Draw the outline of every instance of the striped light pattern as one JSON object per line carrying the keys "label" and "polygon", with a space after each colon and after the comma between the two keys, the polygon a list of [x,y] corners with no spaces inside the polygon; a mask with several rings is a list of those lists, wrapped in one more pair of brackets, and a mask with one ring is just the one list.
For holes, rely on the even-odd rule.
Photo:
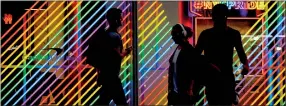
{"label": "striped light pattern", "polygon": [[[4,80],[1,80],[2,87],[1,92],[3,95],[0,102],[4,105],[12,104],[15,105],[26,105],[29,99],[33,97],[37,99],[32,100],[32,104],[27,105],[40,105],[34,103],[38,100],[41,100],[43,96],[48,96],[41,102],[42,105],[48,98],[52,97],[55,99],[60,95],[64,94],[56,104],[71,104],[77,105],[93,103],[95,98],[98,98],[98,92],[101,87],[96,85],[98,84],[93,81],[97,75],[94,70],[94,68],[88,65],[84,65],[86,59],[83,54],[88,48],[83,46],[92,35],[103,25],[105,25],[106,21],[99,21],[100,17],[104,17],[107,10],[112,7],[116,7],[123,10],[123,26],[120,30],[120,32],[123,36],[124,47],[128,47],[132,44],[131,35],[132,30],[131,9],[131,2],[123,1],[113,1],[107,2],[101,1],[86,1],[84,5],[82,1],[56,2],[49,2],[49,1],[41,3],[36,2],[31,8],[32,10],[37,5],[41,5],[40,8],[31,15],[30,9],[14,24],[17,24],[24,19],[28,18],[24,24],[31,23],[17,39],[10,45],[1,45],[1,48],[6,47],[10,48],[16,46],[16,42],[23,39],[23,42],[11,53],[6,50],[2,50],[1,59],[5,54],[10,55],[1,62],[1,78]],[[24,59],[17,65],[12,64],[18,60],[24,53],[26,57],[32,56],[33,52],[35,58],[41,55],[35,51],[37,50],[49,47],[57,48],[64,48],[65,46],[69,46],[61,54],[57,55],[52,50],[47,50],[48,52],[44,53],[43,57],[49,56],[48,60],[44,60],[44,58],[39,58],[36,64],[32,64],[34,60],[28,60]],[[132,70],[131,58],[127,58],[123,64],[124,72],[121,76],[127,98],[131,97],[131,84],[127,82],[132,80],[131,76]],[[52,95],[55,90],[60,88],[60,85],[56,85],[56,87],[52,89],[50,88],[56,81],[60,81],[61,85],[67,88],[62,90],[58,95]],[[37,41],[47,28],[51,29],[47,35]],[[12,26],[1,38],[7,37],[13,38],[10,36],[5,36],[11,33]],[[48,80],[53,80],[49,84],[48,88],[43,88],[44,84],[48,83]],[[39,11],[45,4],[48,8],[40,12]],[[52,74],[46,79],[44,79],[44,75],[48,73]],[[17,57],[11,56],[20,51],[20,53]],[[99,17],[92,21],[90,20],[96,16],[97,14]],[[51,79],[53,75],[57,75],[57,79]],[[27,68],[28,72],[23,75],[23,71]],[[42,30],[39,28],[44,26],[45,25],[46,29]],[[8,60],[13,57],[13,61],[8,63]],[[84,18],[88,20],[85,22],[80,22]],[[51,91],[48,95],[44,95],[43,93]],[[34,31],[27,36],[26,33],[31,31]],[[44,20],[41,17],[48,14]],[[28,94],[32,89],[36,89],[30,94]],[[94,12],[90,12],[96,8],[97,5],[97,10]],[[19,29],[19,30],[25,27],[23,24]],[[16,80],[16,77],[21,77],[20,80]],[[81,32],[85,26],[88,28]],[[24,50],[19,49],[25,45]],[[36,73],[30,74],[31,72],[36,70]],[[44,91],[39,92],[39,89],[44,89]],[[89,14],[93,14],[89,17],[85,17]],[[36,27],[36,23],[40,23],[40,25]],[[93,25],[97,29],[91,29]],[[91,31],[91,34],[87,34],[87,31]],[[37,35],[32,39],[31,40],[32,35]],[[43,83],[39,83],[40,80],[44,80]],[[63,103],[63,100],[69,100],[65,103]],[[68,11],[65,15],[64,13],[68,8]],[[38,12],[39,12],[40,16],[36,17]],[[15,71],[20,68],[22,71]],[[95,24],[100,24],[100,26],[95,26]],[[64,31],[67,27],[69,31]],[[101,9],[105,12],[100,13]],[[31,22],[32,18],[36,21]],[[48,40],[44,45],[43,42]],[[87,10],[87,12],[83,12],[83,10]],[[90,26],[86,26],[88,22]],[[26,36],[24,40],[22,36]],[[86,39],[82,38],[86,35]],[[8,44],[6,40],[4,44]],[[22,83],[24,79],[26,83]],[[52,104],[51,100],[48,104]],[[43,20],[42,23],[38,20]],[[83,72],[86,75],[82,76]],[[16,33],[14,31],[13,37]],[[64,58],[69,55],[67,59]],[[26,64],[22,65],[24,61]],[[68,87],[73,86],[72,89]],[[22,92],[24,88],[26,91]],[[30,49],[33,44],[32,50]],[[67,23],[63,23],[65,20]],[[10,69],[14,69],[11,72]],[[60,79],[61,76],[64,79]],[[75,85],[70,83],[76,83]],[[31,28],[36,28],[32,30]],[[64,38],[69,38],[65,40]]]}
{"label": "striped light pattern", "polygon": [[[122,38],[124,47],[131,46],[133,39],[131,35],[132,30],[131,7],[131,2],[127,1],[115,1],[103,2],[89,0],[85,5],[80,1],[74,1],[66,2],[67,5],[63,6],[65,2],[45,2],[41,3],[37,2],[29,8],[32,9],[37,5],[41,5],[38,10],[29,15],[32,10],[28,10],[8,31],[1,35],[1,39],[8,38],[8,41],[2,41],[1,47],[11,48],[16,46],[20,39],[24,40],[11,54],[8,50],[1,50],[1,68],[1,78],[2,92],[1,102],[4,105],[26,105],[29,99],[35,97],[31,105],[37,105],[35,100],[41,100],[43,96],[46,96],[40,104],[42,105],[48,98],[59,99],[56,104],[91,105],[95,104],[99,98],[98,92],[102,86],[97,86],[97,82],[91,80],[97,77],[93,67],[85,64],[86,59],[82,54],[89,48],[83,46],[92,35],[102,26],[106,24],[106,19],[102,22],[98,20],[90,21],[96,15],[103,17],[106,11],[99,13],[100,10],[116,7],[123,10],[123,25],[120,31]],[[242,105],[285,105],[285,87],[285,57],[285,49],[277,50],[276,47],[285,47],[285,2],[280,2],[276,1],[267,8],[265,12],[253,26],[247,31],[246,35],[251,35],[261,35],[258,40],[250,42],[253,37],[243,37],[245,51],[249,54],[248,57],[255,57],[249,62],[252,67],[248,75],[254,75],[250,80],[243,78],[236,88],[238,91],[239,86],[244,86],[239,89],[240,100]],[[138,41],[139,55],[138,67],[139,93],[139,105],[167,105],[168,73],[168,61],[175,46],[171,39],[170,34],[171,26],[163,9],[162,10],[163,3],[156,1],[140,1],[138,4]],[[132,75],[134,70],[132,70],[132,55],[123,59],[120,75],[128,102],[131,102],[132,88]],[[36,57],[43,54],[35,51],[43,48],[52,47],[58,47],[63,48],[67,46],[69,47],[57,56],[51,49],[44,53],[43,57],[48,57],[48,59],[40,58],[34,65],[33,60],[27,60],[27,57],[34,55]],[[8,45],[8,43],[22,28],[24,31],[15,41]],[[47,88],[42,92],[39,91],[49,79],[52,80]],[[204,96],[196,103],[207,105],[206,97]],[[24,25],[18,28],[14,27],[25,18]],[[60,81],[59,85],[52,89],[51,87],[56,81]],[[98,4],[102,4],[95,12],[91,12]],[[46,80],[43,76],[49,72],[52,73]],[[46,10],[40,12],[44,5],[48,5]],[[48,13],[48,16],[44,19],[39,18]],[[258,93],[251,91],[253,88],[257,88]],[[87,18],[87,22],[81,22],[82,18]],[[50,29],[49,33],[43,36],[48,28]],[[56,90],[60,90],[60,93],[53,95]],[[57,75],[57,79],[51,79],[53,75]],[[257,75],[264,76],[254,80]],[[17,29],[17,32],[11,32],[11,29]],[[70,10],[63,16],[65,10]],[[18,64],[14,63],[20,59],[21,60]],[[39,27],[46,27],[43,31]],[[47,104],[54,104],[50,100]],[[40,23],[39,26],[35,27],[36,23]],[[240,61],[235,60],[234,65]],[[241,66],[234,71],[235,74]],[[90,18],[87,14],[93,14]],[[25,25],[30,23],[27,29]],[[97,29],[91,29],[92,25]],[[87,35],[87,31],[93,32]],[[42,79],[44,83],[38,83]],[[70,57],[65,59],[66,54]],[[68,32],[63,30],[69,28]],[[31,39],[34,34],[36,38]],[[256,51],[260,52],[254,56]],[[48,95],[43,94],[50,91]],[[81,11],[89,10],[85,13]],[[260,50],[260,46],[265,47]],[[254,51],[249,49],[254,47]],[[31,95],[27,93],[33,91]],[[114,105],[113,100],[110,105]],[[36,17],[38,12],[40,16]],[[85,31],[82,29],[88,27]],[[49,41],[43,45],[46,40]],[[258,43],[257,47],[253,46]],[[34,70],[36,73],[31,74]],[[237,79],[242,76],[238,75]],[[263,24],[259,24],[262,20]],[[88,22],[90,26],[86,26]],[[262,33],[258,32],[262,29]],[[82,38],[86,35],[86,39]],[[20,52],[17,56],[16,52]],[[8,61],[12,58],[12,62]],[[63,98],[59,97],[63,94]],[[270,1],[265,4],[270,4]],[[91,5],[91,8],[86,7]],[[32,18],[35,21],[31,22]],[[32,44],[35,47],[31,48]],[[66,24],[63,23],[67,20]],[[9,56],[3,59],[7,55]]]}

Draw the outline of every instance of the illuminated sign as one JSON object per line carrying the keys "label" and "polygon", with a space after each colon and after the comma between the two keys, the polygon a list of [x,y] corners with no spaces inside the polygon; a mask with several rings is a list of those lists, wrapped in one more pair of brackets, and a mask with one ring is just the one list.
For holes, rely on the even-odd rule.
{"label": "illuminated sign", "polygon": [[5,24],[12,24],[12,15],[10,14],[4,14],[3,21],[4,19]]}
{"label": "illuminated sign", "polygon": [[236,9],[246,9],[253,10],[255,9],[260,10],[264,10],[265,8],[265,3],[262,1],[196,1],[192,2],[189,2],[190,7],[194,8],[195,9],[211,9],[217,4],[226,4],[230,10],[233,6]]}

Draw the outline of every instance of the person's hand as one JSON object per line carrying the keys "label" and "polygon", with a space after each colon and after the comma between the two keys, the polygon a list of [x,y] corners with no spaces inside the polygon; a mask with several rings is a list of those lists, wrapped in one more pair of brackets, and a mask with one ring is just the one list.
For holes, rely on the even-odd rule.
{"label": "person's hand", "polygon": [[247,65],[243,65],[243,68],[241,74],[243,75],[247,75],[249,71],[249,66]]}
{"label": "person's hand", "polygon": [[131,45],[130,48],[129,46],[126,50],[125,48],[126,55],[129,55],[131,52],[133,48],[132,47]]}

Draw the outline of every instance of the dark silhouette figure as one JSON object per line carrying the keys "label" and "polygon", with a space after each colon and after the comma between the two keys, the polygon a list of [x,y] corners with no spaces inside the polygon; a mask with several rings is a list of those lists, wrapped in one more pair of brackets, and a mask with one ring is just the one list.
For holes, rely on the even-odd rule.
{"label": "dark silhouette figure", "polygon": [[199,90],[201,89],[202,85],[206,85],[206,80],[204,80],[206,76],[202,70],[215,70],[216,68],[211,65],[211,64],[206,61],[204,57],[199,54],[191,44],[189,44],[188,40],[192,35],[192,33],[191,28],[185,26],[181,24],[175,24],[177,25],[173,26],[171,34],[174,41],[178,46],[175,51],[170,58],[169,62],[170,64],[169,71],[168,102],[169,105],[194,105],[195,103],[199,98]]}
{"label": "dark silhouette figure", "polygon": [[212,79],[217,81],[207,87],[206,92],[207,97],[209,105],[233,105],[236,95],[235,90],[235,80],[232,67],[233,59],[233,52],[235,47],[241,62],[243,63],[244,70],[241,74],[246,75],[249,69],[247,58],[242,45],[241,37],[240,32],[227,26],[227,21],[228,9],[226,5],[222,4],[218,4],[212,8],[212,19],[214,23],[214,27],[209,29],[204,30],[200,35],[196,47],[200,54],[204,50],[204,54],[209,61],[214,64],[220,68],[221,72],[218,79]]}
{"label": "dark silhouette figure", "polygon": [[99,92],[100,94],[99,100],[95,103],[98,105],[109,105],[110,101],[113,99],[114,103],[118,105],[127,105],[127,101],[126,100],[125,95],[119,75],[121,67],[121,60],[131,52],[131,48],[126,49],[123,53],[122,51],[123,47],[122,43],[121,36],[117,31],[120,26],[122,26],[121,22],[122,18],[121,16],[122,10],[116,8],[112,8],[107,12],[106,17],[109,24],[109,28],[103,33],[100,34],[102,35],[95,35],[98,36],[94,40],[99,42],[94,42],[96,47],[94,50],[93,50],[89,52],[93,52],[94,58],[93,62],[88,63],[95,67],[99,70],[98,80],[98,84],[102,86],[102,87]]}

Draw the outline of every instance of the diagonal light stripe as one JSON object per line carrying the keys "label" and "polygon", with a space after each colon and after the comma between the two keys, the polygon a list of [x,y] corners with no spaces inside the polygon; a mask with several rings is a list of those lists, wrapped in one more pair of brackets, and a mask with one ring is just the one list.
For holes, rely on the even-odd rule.
{"label": "diagonal light stripe", "polygon": [[[166,90],[168,91],[168,84],[164,84],[166,85],[163,87],[164,88],[160,90],[155,96],[148,104],[148,105],[152,105],[151,104],[155,99],[156,97],[157,99],[160,93],[161,95],[163,91]],[[152,94],[154,92],[149,93]],[[167,79],[167,78],[166,77],[166,79]],[[167,92],[167,94],[168,94],[168,93]],[[145,100],[146,100],[146,99],[145,98]]]}
{"label": "diagonal light stripe", "polygon": [[[277,89],[278,91],[277,87],[284,82],[282,81],[285,81],[285,77],[282,77],[284,78],[280,81],[278,82],[280,83],[276,84],[276,86],[266,95],[262,101],[259,101],[261,102],[257,105],[262,105],[263,101],[264,103],[265,101],[270,95],[271,94]],[[272,99],[274,99],[273,97]],[[277,79],[277,81],[278,81],[278,80]],[[278,93],[277,92],[277,94],[278,94]]]}
{"label": "diagonal light stripe", "polygon": [[[251,88],[252,90],[254,86],[255,85],[263,78],[260,78],[257,80],[256,81],[245,94],[245,96],[244,94],[241,98],[241,100],[245,97],[247,92],[250,92]],[[251,95],[250,97],[248,95],[248,98],[252,98],[251,97],[255,95]],[[273,67],[275,65],[273,64],[269,67]],[[273,63],[277,63],[278,60],[277,60]],[[262,71],[262,69],[258,71],[258,72]],[[267,66],[265,65],[263,66],[261,67],[263,67]],[[274,73],[270,75],[271,77]],[[278,53],[277,51],[275,54]],[[267,63],[270,61],[265,62]],[[267,72],[270,70],[265,71]],[[260,88],[263,86],[258,87]],[[240,90],[239,95],[241,92]],[[280,57],[281,59],[281,56]],[[279,65],[279,67],[280,67],[280,66]],[[275,70],[275,72],[276,72],[276,71]],[[254,77],[255,77],[255,76],[254,75]]]}
{"label": "diagonal light stripe", "polygon": [[[277,106],[280,101],[282,101],[282,99],[284,99],[286,94],[284,93],[277,101],[274,105],[275,106]],[[282,103],[282,106],[285,106],[286,101],[285,100],[283,105]],[[285,85],[284,86],[285,88]]]}
{"label": "diagonal light stripe", "polygon": [[[19,47],[17,48],[11,53],[9,55],[3,62],[2,60],[2,65],[7,62],[8,59],[11,58],[12,55],[15,54],[16,51],[19,50],[20,47],[24,45],[23,44],[27,42],[28,38],[29,40],[31,36],[38,30],[39,30],[42,25],[44,25],[49,18],[58,11],[58,10],[60,6],[54,10],[47,18],[43,21],[42,22],[38,27],[37,26],[35,30],[34,28],[34,31],[25,39],[24,40],[20,45],[18,45]],[[26,32],[30,30],[31,27],[32,29],[32,25],[33,27],[35,23],[36,25],[37,20],[38,22],[41,16],[42,18],[45,13],[46,15],[46,13],[55,3],[54,1],[51,5],[51,6],[48,7],[46,11],[45,11],[30,25],[29,26],[26,30],[27,31],[24,31],[11,45],[7,48],[10,48],[15,45],[15,43],[23,37],[23,34],[24,36]],[[0,55],[2,59],[2,56],[8,52],[8,49],[6,50]],[[15,62],[15,58],[8,66],[8,68],[11,64]],[[60,4],[61,5],[65,4],[64,3],[64,2]],[[6,71],[4,68],[3,73]],[[16,58],[19,58],[19,54],[18,56]],[[50,25],[52,22],[49,23],[49,24]],[[27,46],[27,47],[28,48],[30,45]],[[22,53],[21,51],[20,55]],[[46,28],[45,29],[46,31]],[[2,73],[1,74],[2,76]]]}
{"label": "diagonal light stripe", "polygon": [[[285,86],[286,88],[285,84],[273,97],[270,101],[267,101],[269,102],[265,105],[270,105],[271,101],[272,103],[273,101],[278,95],[279,94],[284,92],[281,91],[285,90]],[[275,105],[276,105],[276,104],[275,103]]]}
{"label": "diagonal light stripe", "polygon": [[[267,55],[264,55],[260,61],[258,61],[260,62],[255,65],[255,68],[252,69],[247,75],[251,75],[249,74],[254,71],[257,66],[261,63],[263,59],[269,57],[267,56],[270,52],[270,51],[267,53],[266,52]],[[258,54],[257,55],[253,61],[263,52],[266,48],[262,48],[264,49],[260,51],[262,52],[258,52],[260,53]],[[274,40],[275,37],[272,39],[271,40],[266,46],[270,45],[275,39]],[[238,85],[242,84],[242,82],[247,78],[243,78],[237,86],[240,86]],[[246,85],[247,85],[255,78],[253,78],[249,80]],[[242,89],[243,91],[245,87],[244,87],[240,90],[239,95],[242,91]],[[269,50],[271,50],[275,48],[274,46]],[[255,75],[259,74],[258,73],[257,71]],[[281,41],[282,41],[282,39],[278,40]],[[272,31],[274,31],[273,29]],[[275,45],[277,45],[276,43]]]}
{"label": "diagonal light stripe", "polygon": [[[39,78],[38,79],[34,84],[33,83],[31,87],[29,87],[29,89],[19,98],[18,99],[14,104],[18,103],[20,99],[34,87],[36,83],[38,83],[41,78],[49,71],[49,69],[53,68],[51,67],[48,69],[47,69],[45,73]],[[74,7],[70,13],[68,13],[66,17],[65,16],[62,21],[64,21],[65,18],[67,18],[67,16],[68,16],[76,9],[77,9],[78,6],[80,6],[81,2],[79,3]],[[51,30],[51,32],[55,32],[53,31],[59,26],[61,22],[60,22],[55,26],[57,27],[53,27],[55,28]],[[53,74],[52,74],[48,77],[52,78],[50,77],[57,71],[54,71]],[[20,90],[16,92],[16,94],[20,92],[19,91],[20,91],[22,87],[21,86]],[[36,49],[34,48],[31,52]],[[66,8],[64,10],[68,8],[66,6]],[[13,94],[12,99],[14,96]],[[53,22],[52,20],[51,24]],[[50,25],[46,26],[49,27],[49,26]],[[37,44],[40,45],[40,44],[41,43]],[[55,64],[57,61],[54,63]],[[46,79],[45,82],[47,81]],[[28,83],[24,84],[25,85]],[[43,30],[42,32],[44,32]],[[44,39],[46,39],[45,37]],[[44,41],[43,39],[42,41]],[[56,18],[57,20],[57,17]],[[49,37],[49,34],[48,35]]]}
{"label": "diagonal light stripe", "polygon": [[[42,16],[44,15],[46,11],[48,11],[51,7],[52,6],[56,3],[54,1],[51,5],[51,6],[48,7],[47,10],[42,13],[39,17],[39,18],[36,19],[26,30],[27,31],[25,31],[11,44],[10,45],[8,48],[10,48],[15,45],[16,41],[17,43],[19,39],[20,40],[25,33],[27,33],[28,29],[29,31],[31,27],[34,26],[35,23],[39,21],[40,17],[44,17]],[[11,56],[11,54],[14,54],[16,50],[17,51],[23,44],[24,43],[28,40],[27,39],[31,38],[29,37],[33,35],[32,34],[31,32],[30,36],[28,36],[19,46],[18,44],[19,48],[15,49],[5,60],[1,62],[1,65],[5,65],[4,64]],[[42,26],[44,22],[46,22],[48,18],[44,20],[35,30],[37,30]],[[1,53],[0,57],[2,58],[2,55],[3,57],[5,53],[8,52],[8,49],[6,50],[5,51]],[[1,75],[6,71],[5,69],[1,71]],[[59,8],[55,9],[56,10],[51,13],[53,13]],[[12,63],[16,62],[15,61],[15,60],[11,62]],[[4,41],[4,43],[3,46],[5,43]],[[9,64],[8,67],[10,66]]]}
{"label": "diagonal light stripe", "polygon": [[[144,103],[151,95],[152,94],[154,93],[156,89],[158,89],[159,86],[163,84],[162,83],[166,81],[167,78],[163,78],[163,80],[161,80],[161,82],[147,95],[145,99],[144,97],[144,100],[139,104],[141,105],[145,104]],[[157,93],[154,97],[151,98],[153,98],[148,104],[148,105],[152,105],[151,104],[159,95],[160,94],[165,90],[167,89],[168,85],[169,84],[165,84],[163,88],[164,89],[162,89],[158,92]]]}
{"label": "diagonal light stripe", "polygon": [[[103,86],[98,87],[86,100],[81,104],[84,105],[91,99],[91,96],[92,98],[97,91],[98,93],[98,90]],[[99,97],[100,96],[96,97],[99,98]],[[96,98],[95,100],[97,100]],[[93,103],[92,102],[92,104],[93,104]],[[90,105],[91,105],[91,104],[90,103]]]}
{"label": "diagonal light stripe", "polygon": [[162,3],[159,3],[161,4],[157,7],[156,8],[143,22],[139,25],[138,29],[141,29],[145,24],[151,17],[152,16],[156,13],[154,12],[158,12],[159,8],[162,7]]}
{"label": "diagonal light stripe", "polygon": [[[33,13],[23,24],[24,25],[22,25],[11,35],[9,37],[5,42],[6,42],[10,41],[12,37],[15,37],[13,36],[26,25],[26,23],[32,19],[32,16],[33,18],[35,14],[36,15],[39,11],[41,9],[45,6],[47,2],[44,2],[39,8],[39,9],[34,12]],[[25,11],[27,12],[23,15],[21,15],[23,16],[19,18],[16,23],[7,30],[1,37],[1,39],[5,39],[4,38],[8,33],[9,35],[9,33],[19,22],[23,20],[23,18],[27,16],[28,12],[29,14],[31,10],[32,9],[37,5],[39,1],[37,1],[37,2],[33,4],[33,7],[32,5],[28,11]],[[2,48],[4,47],[6,43],[4,43],[1,45],[1,49]]]}
{"label": "diagonal light stripe", "polygon": [[156,104],[156,105],[160,105],[158,104],[161,103],[164,98],[167,98],[165,97],[169,94],[166,93]]}
{"label": "diagonal light stripe", "polygon": [[[11,63],[9,63],[9,65],[2,71],[4,72],[0,74],[3,74],[8,68],[9,67],[17,60],[17,59],[21,57],[21,56],[26,50],[27,49],[31,46],[32,46],[32,44],[41,36],[37,36],[34,40],[33,38],[33,41],[29,43],[23,51],[15,57]],[[49,34],[39,42],[26,56],[30,56],[36,49],[37,48],[47,39],[45,38],[48,38],[51,33],[47,33]],[[3,83],[8,77],[9,76],[16,70],[16,67],[18,67],[25,61],[27,60],[23,59],[22,59],[12,71],[11,70],[7,76],[5,76],[5,77],[2,81],[1,83]],[[52,20],[45,29],[41,31],[39,35],[43,35],[41,34],[44,33],[46,29],[47,28],[51,25],[52,25],[53,22],[57,20],[56,19],[61,15],[59,15],[55,17],[56,18]],[[57,24],[55,28],[54,26],[54,30],[53,28],[50,32],[53,32],[61,23],[62,22],[65,20],[63,18],[62,21]],[[9,55],[4,61],[9,59],[12,55],[13,54],[17,51],[18,47],[16,50],[12,52],[13,53]],[[64,4],[65,3],[60,3],[62,4],[54,11],[53,12],[57,11],[57,9],[59,9],[60,6]],[[64,10],[68,8],[68,6],[69,6],[73,3],[69,3],[71,4],[67,6]],[[60,14],[61,14],[65,11],[61,11]],[[25,41],[21,43],[22,44],[26,43],[25,42]],[[37,32],[35,31],[37,30],[33,31],[33,33]],[[30,37],[34,34],[32,34],[28,37]],[[45,19],[47,19],[50,17],[48,16],[49,17]],[[43,24],[43,23],[44,22],[40,23]],[[41,27],[36,27],[39,28]],[[29,38],[25,39],[26,40]],[[70,13],[72,13],[71,11]]]}
{"label": "diagonal light stripe", "polygon": [[[43,85],[46,84],[49,79],[53,77],[51,76],[55,74],[53,73],[56,73],[57,72],[59,68],[53,72],[42,84],[34,91],[33,92],[29,97],[23,104],[25,104],[37,91],[41,88],[42,88]],[[72,61],[64,71],[68,70],[70,67],[71,66],[76,62],[78,62],[75,60],[78,60],[83,53],[88,49],[86,47],[80,54],[80,55],[76,57],[76,59]],[[58,79],[63,73],[61,73],[61,75],[51,83],[49,85],[42,93],[46,92]],[[68,61],[64,61],[66,62],[64,62],[59,66],[61,67]],[[81,65],[84,61],[85,60],[87,59],[83,59],[79,64]],[[37,98],[41,97],[42,95],[41,93]],[[75,55],[75,53],[72,53],[72,55]],[[79,49],[78,47],[76,51]],[[36,101],[35,99],[34,101]]]}
{"label": "diagonal light stripe", "polygon": [[[250,87],[252,88],[248,90],[240,99],[240,101],[244,99],[245,98],[247,93],[250,92],[250,91],[254,86],[255,85],[259,82],[257,81],[259,81],[263,78],[261,76],[253,85],[253,86]],[[269,79],[272,75],[273,76],[273,74],[278,70],[276,69],[275,71],[271,73],[271,76],[270,74],[268,78],[267,76],[267,80],[266,78],[265,80],[261,85],[266,83]],[[247,100],[244,102],[247,103],[250,99],[251,98],[255,95],[250,95],[252,96],[248,96]],[[263,86],[259,86],[258,89],[259,89]],[[276,65],[277,60],[274,62]],[[273,65],[275,64],[271,65],[271,67],[275,66]],[[282,64],[280,64],[279,66],[280,68]],[[267,72],[271,69],[269,69],[265,72]],[[278,57],[280,58],[283,56]],[[269,85],[271,85],[270,83]]]}
{"label": "diagonal light stripe", "polygon": [[[245,52],[248,53],[246,52],[251,52],[249,51],[252,46],[253,48],[253,46],[258,40],[255,41],[251,43],[253,44],[249,45],[251,46],[247,48]],[[258,31],[260,28],[263,28],[261,27],[271,19],[269,18],[265,21],[267,22],[262,23],[264,24],[262,25],[257,29],[253,35],[255,35]],[[266,30],[265,30],[260,34],[264,34],[267,30],[268,31],[268,30],[270,27],[275,21],[272,21],[268,28],[266,28]],[[274,20],[277,20],[279,16],[283,15],[281,14],[286,10],[284,9],[282,13],[277,16]],[[247,42],[243,43],[246,44],[247,44],[251,38],[249,38]],[[233,63],[236,64],[238,63],[238,60],[237,60]],[[235,74],[240,67],[241,69],[241,66],[239,66],[239,68],[234,72]],[[253,52],[249,55],[253,55],[254,51]],[[275,14],[271,14],[271,16],[269,17],[271,17]],[[263,42],[259,43],[262,45]],[[275,29],[279,26],[277,25]],[[270,36],[272,34],[271,32]],[[276,12],[278,9],[277,7],[277,9]]]}
{"label": "diagonal light stripe", "polygon": [[252,105],[257,102],[257,101],[262,95],[263,94],[265,93],[268,88],[269,90],[269,88],[275,81],[276,80],[280,77],[279,76],[283,74],[285,70],[285,67],[272,81],[260,94],[257,98],[256,96],[256,99],[252,102],[251,106]]}
{"label": "diagonal light stripe", "polygon": [[[76,86],[75,86],[71,89],[70,90],[57,104],[58,105],[72,92],[77,86],[77,85],[82,82],[82,80],[86,78],[88,74],[89,76],[90,72],[93,72],[91,71],[95,68],[91,68],[88,72],[88,73],[83,76],[83,78],[79,79],[81,80],[77,82],[79,83],[75,84]],[[95,75],[99,74],[97,73],[93,74]],[[51,101],[49,104],[50,106]]]}
{"label": "diagonal light stripe", "polygon": [[154,7],[154,6],[157,2],[157,0],[154,0],[156,1],[152,3],[147,10],[145,10],[143,14],[138,18],[138,21],[140,21],[146,13],[148,13],[149,10],[153,7]]}
{"label": "diagonal light stripe", "polygon": [[[5,86],[1,91],[2,93],[3,89],[4,89],[8,86]],[[11,71],[15,71],[16,67],[15,68]],[[2,84],[3,82],[5,79],[5,77],[2,81]],[[20,61],[23,62],[25,60]],[[21,64],[16,65],[19,66]],[[8,69],[9,65],[8,67],[5,69]],[[4,95],[4,97],[2,99],[6,97]],[[12,90],[15,86],[11,89]],[[21,72],[23,70],[22,68]],[[15,78],[14,76],[13,80]],[[10,92],[9,90],[8,94]],[[14,60],[16,60],[15,58]],[[19,55],[18,54],[18,56],[19,56]],[[11,64],[10,63],[10,65],[11,65]],[[11,75],[11,72],[10,73]],[[28,71],[28,73],[29,73],[29,72]],[[7,79],[7,76],[6,77]],[[23,79],[23,78],[22,77],[22,79]],[[28,82],[27,81],[27,83],[28,83]],[[17,85],[17,84],[16,83],[16,85]]]}

